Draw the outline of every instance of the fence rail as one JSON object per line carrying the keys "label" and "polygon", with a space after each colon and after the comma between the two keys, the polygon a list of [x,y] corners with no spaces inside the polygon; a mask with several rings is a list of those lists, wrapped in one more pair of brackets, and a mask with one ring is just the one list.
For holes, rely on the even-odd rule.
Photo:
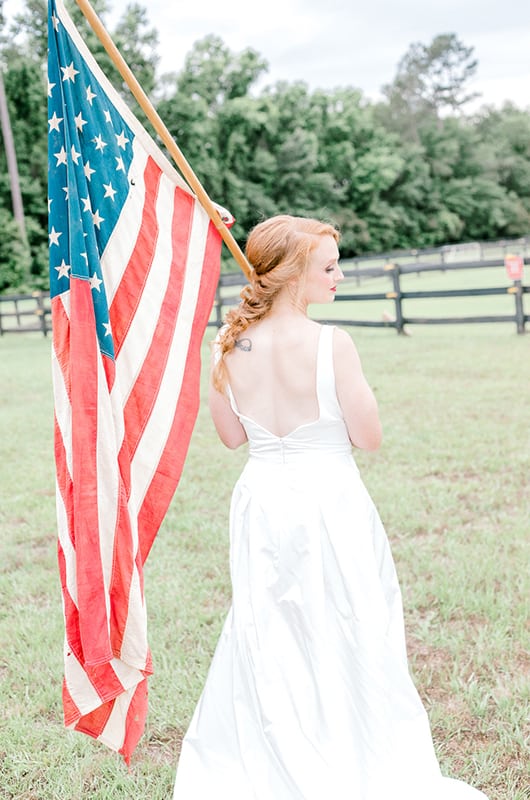
{"label": "fence rail", "polygon": [[483,263],[489,260],[502,260],[511,253],[517,253],[526,259],[530,258],[530,235],[516,239],[509,239],[490,242],[471,242],[408,250],[393,250],[372,254],[359,255],[349,261],[359,266],[375,261],[382,261],[386,263],[397,263],[410,265],[433,257],[436,263],[442,263],[446,264],[460,262],[474,261]]}
{"label": "fence rail", "polygon": [[0,295],[0,335],[7,333],[41,332],[45,337],[51,330],[51,312],[49,292],[36,291],[28,294]]}
{"label": "fence rail", "polygon": [[[434,325],[488,323],[514,323],[518,334],[524,334],[526,323],[530,322],[530,315],[525,312],[524,295],[530,293],[530,286],[523,285],[522,279],[513,280],[509,286],[420,290],[407,291],[402,285],[402,277],[415,272],[419,277],[424,273],[478,270],[504,267],[504,258],[509,250],[514,250],[514,242],[488,245],[497,248],[497,258],[483,260],[456,261],[453,247],[451,260],[447,259],[448,248],[408,253],[409,262],[388,261],[377,266],[360,266],[383,260],[382,255],[348,260],[341,262],[346,280],[345,285],[354,283],[359,287],[373,279],[385,279],[391,283],[388,291],[341,292],[336,295],[335,302],[392,301],[394,314],[376,320],[354,319],[349,315],[348,319],[318,320],[348,326],[393,328],[399,333],[403,333],[406,325]],[[495,296],[513,296],[514,313],[434,317],[409,316],[404,313],[403,304],[405,300],[450,297]],[[0,295],[0,336],[5,333],[37,331],[46,335],[51,329],[51,312],[49,295],[45,292],[34,292],[30,294]],[[212,315],[208,324],[219,327],[223,322],[225,310],[239,303],[239,289],[247,283],[243,275],[238,272],[222,274],[219,281]],[[517,240],[522,259],[530,263],[530,238]],[[460,254],[474,252],[470,244],[465,251],[461,245]],[[437,256],[435,264],[426,260],[430,254]]]}
{"label": "fence rail", "polygon": [[[509,286],[481,287],[462,289],[404,290],[401,284],[402,276],[413,273],[420,275],[425,273],[496,268],[504,267],[504,260],[496,259],[475,261],[424,263],[419,262],[400,264],[390,262],[378,267],[360,267],[356,263],[353,269],[348,267],[353,261],[342,261],[343,271],[346,279],[354,279],[358,286],[367,278],[386,278],[391,280],[392,289],[388,291],[342,293],[336,294],[335,303],[392,300],[394,305],[394,319],[363,320],[350,318],[344,319],[321,319],[320,322],[332,322],[343,326],[380,327],[394,328],[399,333],[403,333],[405,325],[422,324],[433,325],[483,323],[514,323],[519,334],[525,333],[525,324],[530,321],[530,315],[525,313],[523,295],[530,292],[530,286],[524,286],[521,280],[513,280]],[[451,297],[494,296],[512,295],[514,299],[514,315],[498,314],[468,315],[457,317],[432,317],[408,316],[403,313],[403,300]],[[224,309],[238,303],[239,297],[226,294],[226,287],[245,286],[245,279],[237,274],[222,275],[218,285],[215,307],[215,318],[210,324],[220,326],[223,319]]]}

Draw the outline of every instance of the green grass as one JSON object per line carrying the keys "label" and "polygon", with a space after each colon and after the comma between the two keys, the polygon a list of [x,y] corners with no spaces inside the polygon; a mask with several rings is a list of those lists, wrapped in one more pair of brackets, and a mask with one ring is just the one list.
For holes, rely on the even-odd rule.
{"label": "green grass", "polygon": [[[408,338],[387,330],[352,330],[368,377],[377,394],[385,432],[383,447],[376,454],[357,454],[360,469],[387,528],[403,590],[411,668],[430,717],[436,746],[444,771],[481,787],[492,800],[527,799],[530,732],[529,579],[530,337],[515,335],[515,326],[502,324],[446,327],[414,327]],[[62,726],[61,690],[63,625],[57,568],[49,340],[34,334],[5,336],[0,341],[0,482],[2,486],[0,596],[0,784],[5,800],[141,800],[170,800],[179,745],[197,700],[230,598],[228,570],[228,506],[232,486],[245,460],[245,451],[232,453],[219,444],[203,401],[179,488],[154,545],[146,568],[146,589],[155,673],[150,682],[150,708],[147,729],[128,771],[119,757],[81,734],[66,732]]]}

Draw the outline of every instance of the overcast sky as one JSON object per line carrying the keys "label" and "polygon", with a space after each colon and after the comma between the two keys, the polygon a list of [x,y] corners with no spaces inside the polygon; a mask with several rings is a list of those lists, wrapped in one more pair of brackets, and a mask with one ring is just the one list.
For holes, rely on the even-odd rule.
{"label": "overcast sky", "polygon": [[[194,42],[211,33],[218,34],[232,51],[238,52],[247,47],[257,50],[270,66],[263,82],[304,80],[311,88],[330,89],[339,86],[355,86],[370,98],[378,98],[381,86],[392,81],[398,62],[413,41],[428,44],[440,33],[455,33],[466,46],[472,46],[479,63],[476,78],[469,87],[482,94],[478,104],[485,102],[498,105],[509,99],[524,108],[530,108],[530,0],[444,0],[435,3],[428,0],[266,0],[256,3],[249,0],[138,0],[147,10],[149,22],[159,33],[160,72],[179,71]],[[109,26],[127,5],[128,0],[108,0],[114,11],[109,20]],[[5,10],[9,13],[23,6],[21,0],[5,0]]]}

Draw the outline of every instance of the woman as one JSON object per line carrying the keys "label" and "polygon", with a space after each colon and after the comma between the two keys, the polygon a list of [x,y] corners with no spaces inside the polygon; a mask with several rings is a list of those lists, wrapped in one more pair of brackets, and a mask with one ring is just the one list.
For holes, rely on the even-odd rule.
{"label": "woman", "polygon": [[338,233],[333,226],[315,220],[282,215],[257,224],[248,238],[246,253],[253,270],[251,282],[241,293],[242,303],[228,314],[214,347],[209,403],[214,423],[223,443],[233,449],[249,441],[249,459],[234,490],[230,513],[232,602],[199,704],[183,743],[175,787],[174,800],[428,800],[485,799],[482,793],[458,781],[442,778],[433,750],[428,720],[408,672],[400,592],[386,535],[352,457],[352,446],[374,451],[382,442],[377,402],[364,376],[354,344],[346,331],[318,324],[307,317],[308,304],[332,302],[343,275],[338,262]]}

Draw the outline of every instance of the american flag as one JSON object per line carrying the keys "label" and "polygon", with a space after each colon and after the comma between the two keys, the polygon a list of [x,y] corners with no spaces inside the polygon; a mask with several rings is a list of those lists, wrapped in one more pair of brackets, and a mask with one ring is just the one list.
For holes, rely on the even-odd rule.
{"label": "american flag", "polygon": [[59,566],[65,618],[65,638],[63,700],[65,725],[95,737],[129,760],[144,730],[147,708],[147,678],[153,671],[148,643],[142,567],[176,488],[186,454],[199,403],[200,346],[212,306],[219,273],[221,242],[219,233],[189,189],[101,72],[60,0],[50,0],[48,8],[49,54],[48,72],[50,293],[52,299],[53,365]]}

